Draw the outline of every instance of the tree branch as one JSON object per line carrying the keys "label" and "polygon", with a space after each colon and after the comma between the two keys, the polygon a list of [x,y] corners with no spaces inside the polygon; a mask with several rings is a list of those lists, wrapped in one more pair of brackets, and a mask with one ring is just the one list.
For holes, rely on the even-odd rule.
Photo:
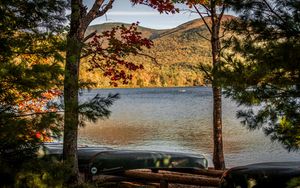
{"label": "tree branch", "polygon": [[104,2],[104,0],[95,0],[93,5],[89,12],[88,12],[84,18],[85,23],[86,22],[90,22],[89,23],[94,19],[96,18],[97,13],[98,13],[100,8]]}
{"label": "tree branch", "polygon": [[211,35],[212,33],[211,29],[203,16],[199,10],[194,4],[193,6],[197,12],[198,13],[205,24],[210,33]]}
{"label": "tree branch", "polygon": [[200,4],[206,9],[207,13],[210,13],[211,15],[211,10],[204,4]]}
{"label": "tree branch", "polygon": [[16,118],[20,117],[24,117],[36,115],[43,115],[53,113],[58,114],[59,113],[63,113],[66,111],[57,111],[53,112],[44,112],[34,113],[22,114],[13,116],[11,116]]}
{"label": "tree branch", "polygon": [[[183,11],[185,12],[183,13],[188,12],[190,13],[190,16],[193,12],[194,13],[200,14],[196,11],[194,11],[190,9],[180,9],[180,12],[184,12]],[[202,14],[207,14],[208,17],[209,15],[209,13],[207,12],[199,12]]]}
{"label": "tree branch", "polygon": [[288,30],[292,32],[296,32],[297,34],[297,30],[296,30],[293,28],[289,27],[289,25],[287,21],[282,18],[283,17],[279,15],[274,9],[267,1],[268,0],[263,0],[263,1],[273,15],[275,15],[278,19],[282,21],[282,23],[287,29]]}
{"label": "tree branch", "polygon": [[212,79],[211,75],[202,64],[198,65],[200,66],[200,70],[202,70],[205,74],[208,80],[212,82],[213,81],[213,77]]}
{"label": "tree branch", "polygon": [[211,40],[197,32],[196,33],[197,35],[210,42]]}
{"label": "tree branch", "polygon": [[152,61],[152,63],[153,61],[155,65],[156,64],[158,66],[163,66],[157,62],[156,58],[151,56],[151,55],[146,54],[137,52],[136,54],[139,55],[147,57],[151,59]]}
{"label": "tree branch", "polygon": [[87,41],[89,39],[93,37],[97,32],[97,30],[94,31],[88,35],[83,39],[83,43]]}
{"label": "tree branch", "polygon": [[[109,2],[105,5],[103,5],[104,1],[105,0],[95,0],[95,1],[92,7],[88,13],[83,17],[83,28],[86,28],[95,18],[103,16],[108,10],[112,8],[112,4],[114,3],[114,0],[109,0]],[[104,8],[101,7],[105,6],[104,7]],[[102,9],[102,10],[99,9],[103,8]]]}
{"label": "tree branch", "polygon": [[224,4],[222,7],[222,9],[220,15],[218,17],[219,22],[221,22],[223,16],[226,8]]}
{"label": "tree branch", "polygon": [[112,8],[112,4],[114,3],[114,0],[110,0],[101,11],[99,10],[97,14],[97,17],[100,17],[106,14],[107,11]]}
{"label": "tree branch", "polygon": [[287,23],[286,22],[280,15],[278,15],[268,2],[265,0],[263,0],[263,1],[270,11],[277,17],[279,18],[277,19],[280,19],[283,23]]}
{"label": "tree branch", "polygon": [[[215,17],[217,14],[216,13],[215,4],[214,6],[214,1],[212,0],[210,0],[210,6],[211,20],[212,24],[211,22],[212,26],[212,31],[214,28],[215,32],[217,29],[215,29],[215,25],[216,27],[215,22]],[[212,37],[214,37],[214,35],[212,32]]]}

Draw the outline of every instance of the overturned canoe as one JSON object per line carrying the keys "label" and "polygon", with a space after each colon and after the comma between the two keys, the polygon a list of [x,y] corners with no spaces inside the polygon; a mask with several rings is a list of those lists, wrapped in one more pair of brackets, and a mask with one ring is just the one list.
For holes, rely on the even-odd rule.
{"label": "overturned canoe", "polygon": [[[272,162],[258,163],[241,166],[234,167],[225,172],[221,180],[220,188],[224,188],[239,187],[244,188],[253,187],[296,187],[299,185],[300,169],[300,161],[292,161],[288,162]],[[287,185],[292,184],[289,186]]]}
{"label": "overturned canoe", "polygon": [[[202,155],[198,155],[182,153],[172,152],[155,151],[139,150],[124,150],[114,149],[106,147],[99,147],[80,146],[78,149],[78,156],[79,170],[84,173],[92,175],[101,174],[109,174],[122,172],[126,170],[135,169],[152,169],[153,171],[158,170],[175,170],[202,169],[206,169],[208,165],[207,159]],[[54,156],[60,159],[62,158],[62,144],[56,144],[52,143],[50,144],[44,144],[44,150],[47,156]]]}

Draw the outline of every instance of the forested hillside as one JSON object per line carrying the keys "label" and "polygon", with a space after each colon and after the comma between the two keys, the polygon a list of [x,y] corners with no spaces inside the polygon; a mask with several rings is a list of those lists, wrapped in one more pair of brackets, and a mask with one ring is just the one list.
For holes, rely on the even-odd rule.
{"label": "forested hillside", "polygon": [[[164,30],[157,30],[141,27],[139,27],[139,31],[142,32],[143,36],[152,39],[155,45],[150,49],[145,49],[143,53],[155,58],[155,61],[147,56],[141,56],[129,57],[130,60],[139,64],[143,64],[144,69],[134,73],[134,76],[129,85],[118,85],[121,87],[158,87],[181,86],[197,86],[206,85],[207,83],[204,78],[204,75],[199,68],[199,64],[205,64],[209,63],[211,58],[210,43],[205,39],[202,36],[209,38],[209,34],[202,20],[198,19],[186,23],[172,29]],[[109,79],[103,76],[101,70],[87,71],[88,67],[88,63],[84,63],[88,60],[83,60],[81,75],[81,79],[84,81],[90,80],[96,82],[98,87],[110,87],[109,83]],[[88,34],[94,31],[101,32],[118,25],[122,25],[122,23],[105,23],[107,24],[94,25],[89,27],[86,34]],[[224,20],[232,19],[232,16],[225,16]]]}

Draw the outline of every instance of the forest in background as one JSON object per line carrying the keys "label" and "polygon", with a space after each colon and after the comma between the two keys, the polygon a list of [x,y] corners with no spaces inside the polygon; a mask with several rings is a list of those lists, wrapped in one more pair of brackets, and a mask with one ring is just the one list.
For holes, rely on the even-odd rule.
{"label": "forest in background", "polygon": [[[144,38],[145,36],[154,42],[154,46],[152,48],[143,50],[143,54],[148,55],[146,56],[141,55],[128,57],[130,61],[144,66],[144,69],[132,72],[133,76],[132,80],[126,85],[119,84],[118,87],[162,87],[185,86],[203,86],[210,85],[209,81],[205,79],[205,75],[199,65],[206,65],[210,64],[211,58],[211,51],[210,42],[204,39],[202,35],[209,38],[209,34],[204,23],[201,19],[196,19],[183,24],[173,29],[159,30],[151,29],[139,26],[138,28]],[[97,88],[103,88],[111,87],[109,78],[104,76],[102,71],[89,71],[88,59],[83,59],[81,72],[80,73],[80,79],[84,82],[90,81],[95,82]],[[97,25],[89,26],[86,32],[86,36],[95,30],[99,33],[110,29],[116,26],[120,26],[123,23],[107,23]],[[235,17],[232,16],[224,16],[223,21],[227,21]],[[129,28],[130,24],[123,24]],[[147,56],[155,57],[155,60]]]}

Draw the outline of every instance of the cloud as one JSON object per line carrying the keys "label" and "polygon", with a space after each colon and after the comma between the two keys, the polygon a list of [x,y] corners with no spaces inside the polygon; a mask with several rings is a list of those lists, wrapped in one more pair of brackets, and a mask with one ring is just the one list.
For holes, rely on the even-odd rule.
{"label": "cloud", "polygon": [[157,12],[143,11],[133,11],[129,12],[125,11],[111,11],[113,12],[108,12],[107,15],[114,16],[158,16],[161,15]]}

